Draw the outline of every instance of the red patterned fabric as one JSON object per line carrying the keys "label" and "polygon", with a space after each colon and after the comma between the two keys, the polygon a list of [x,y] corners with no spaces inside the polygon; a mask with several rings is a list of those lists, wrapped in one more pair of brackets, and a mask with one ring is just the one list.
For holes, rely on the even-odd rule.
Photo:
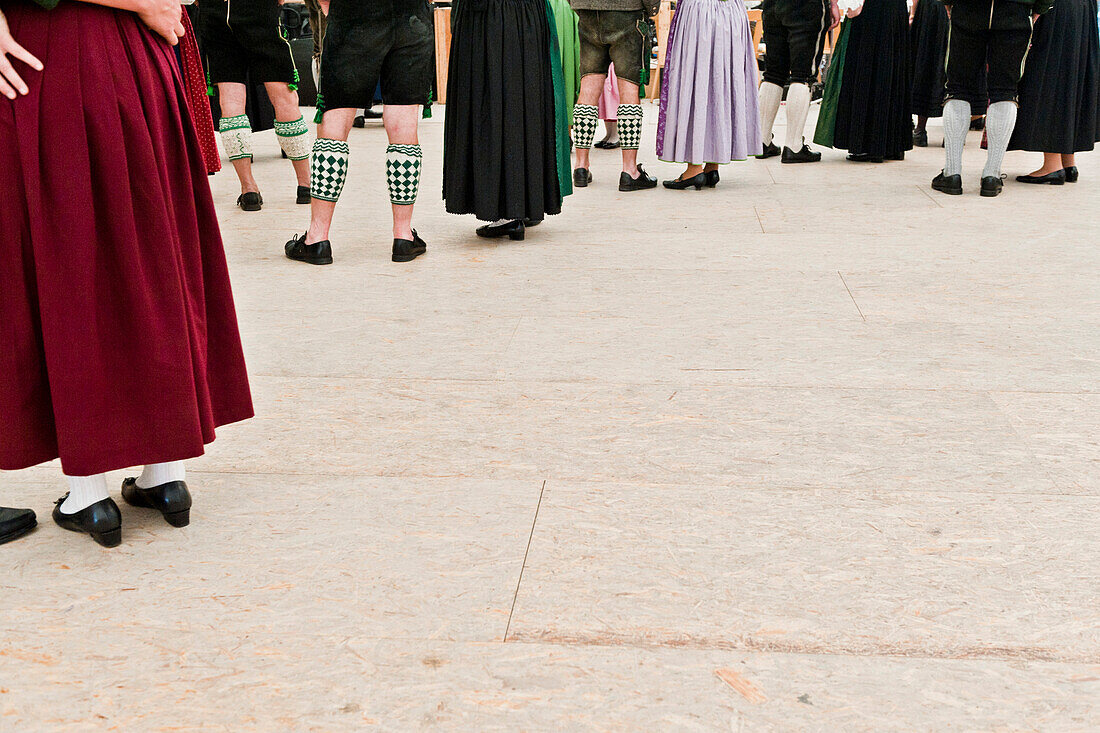
{"label": "red patterned fabric", "polygon": [[222,165],[217,145],[207,90],[206,80],[194,31],[187,13],[184,11],[182,19],[186,29],[186,33],[181,41],[180,52],[186,94],[191,110],[200,144],[203,159],[208,174],[213,174],[220,170]]}

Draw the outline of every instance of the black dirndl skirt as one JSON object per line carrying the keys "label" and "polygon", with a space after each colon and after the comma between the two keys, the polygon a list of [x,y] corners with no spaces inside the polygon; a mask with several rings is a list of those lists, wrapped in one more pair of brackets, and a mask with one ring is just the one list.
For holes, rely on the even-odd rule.
{"label": "black dirndl skirt", "polygon": [[923,117],[941,117],[946,91],[946,57],[948,44],[949,22],[945,6],[938,0],[919,0],[910,31],[910,51],[912,62],[911,113]]}
{"label": "black dirndl skirt", "polygon": [[1100,39],[1097,32],[1097,0],[1058,0],[1050,11],[1036,21],[1032,47],[1019,88],[1019,112],[1009,149],[1066,154],[1092,150],[1100,138]]}
{"label": "black dirndl skirt", "polygon": [[455,7],[445,115],[443,195],[448,213],[471,214],[484,221],[527,218],[540,220],[547,214],[560,214],[563,195],[558,177],[554,86],[550,58],[552,40],[545,0],[464,0]]}

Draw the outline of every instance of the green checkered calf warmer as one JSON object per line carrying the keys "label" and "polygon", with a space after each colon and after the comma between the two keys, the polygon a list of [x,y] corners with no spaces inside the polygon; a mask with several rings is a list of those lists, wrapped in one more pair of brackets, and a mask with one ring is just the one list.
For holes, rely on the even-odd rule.
{"label": "green checkered calf warmer", "polygon": [[421,176],[422,160],[422,150],[420,145],[390,144],[387,149],[387,178],[391,203],[395,205],[413,205],[417,198]]}
{"label": "green checkered calf warmer", "polygon": [[318,138],[313,145],[311,164],[311,198],[332,202],[338,201],[346,180],[350,153],[349,146],[346,141]]}
{"label": "green checkered calf warmer", "polygon": [[587,105],[577,104],[574,108],[574,115],[573,134],[575,147],[579,149],[588,149],[592,147],[594,138],[598,124],[598,107],[594,105]]}
{"label": "green checkered calf warmer", "polygon": [[622,150],[636,150],[640,147],[643,115],[642,107],[638,104],[620,104],[617,111],[618,121],[618,131]]}
{"label": "green checkered calf warmer", "polygon": [[308,128],[302,116],[296,120],[287,122],[275,121],[274,126],[278,141],[282,149],[290,160],[295,161],[309,159],[311,147],[309,139]]}
{"label": "green checkered calf warmer", "polygon": [[219,132],[229,160],[253,159],[251,124],[246,114],[230,117],[222,117],[219,124]]}

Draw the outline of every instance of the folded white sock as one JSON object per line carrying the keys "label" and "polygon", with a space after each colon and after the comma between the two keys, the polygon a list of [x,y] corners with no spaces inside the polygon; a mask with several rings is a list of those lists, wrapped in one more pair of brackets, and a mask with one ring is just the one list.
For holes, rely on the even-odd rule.
{"label": "folded white sock", "polygon": [[185,468],[183,460],[172,462],[146,465],[136,481],[138,488],[148,489],[172,482],[185,480]]}
{"label": "folded white sock", "polygon": [[787,96],[786,115],[787,121],[785,146],[795,152],[799,152],[804,144],[804,130],[810,105],[811,95],[809,87],[804,84],[791,84],[788,89]]}
{"label": "folded white sock", "polygon": [[759,103],[761,118],[761,128],[765,146],[773,141],[773,127],[783,97],[783,87],[769,82],[762,82],[759,91]]}
{"label": "folded white sock", "polygon": [[62,513],[69,514],[74,514],[91,505],[108,498],[109,494],[106,479],[106,474],[100,474],[82,477],[76,476],[66,476],[69,487],[69,496],[62,504],[60,508]]}

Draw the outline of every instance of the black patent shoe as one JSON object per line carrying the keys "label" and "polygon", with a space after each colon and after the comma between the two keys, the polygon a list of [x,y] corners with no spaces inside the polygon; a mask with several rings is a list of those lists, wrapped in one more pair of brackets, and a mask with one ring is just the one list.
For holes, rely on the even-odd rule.
{"label": "black patent shoe", "polygon": [[185,482],[176,481],[145,489],[138,487],[135,478],[126,478],[122,485],[122,498],[132,506],[155,509],[161,513],[168,524],[174,527],[186,527],[189,523],[189,515],[192,504],[192,500]]}
{"label": "black patent shoe", "polygon": [[934,190],[951,195],[961,195],[963,191],[961,175],[957,174],[948,176],[941,171],[932,181],[931,186]]}
{"label": "black patent shoe", "polygon": [[506,236],[515,241],[520,241],[524,240],[526,227],[522,219],[513,220],[497,225],[490,224],[479,227],[476,231],[477,236],[485,238],[498,238]]}
{"label": "black patent shoe", "polygon": [[298,185],[296,192],[296,204],[310,204],[311,202],[310,186],[304,186]]}
{"label": "black patent shoe", "polygon": [[782,152],[780,148],[772,142],[764,145],[762,153],[754,157],[759,159],[765,159],[780,156]]}
{"label": "black patent shoe", "polygon": [[705,172],[706,180],[706,186],[710,188],[715,188],[720,181],[720,175],[718,170]]}
{"label": "black patent shoe", "polygon": [[109,497],[72,514],[61,512],[61,506],[70,494],[66,494],[57,500],[51,517],[57,525],[67,530],[90,534],[97,543],[108,548],[115,547],[121,544],[121,515],[117,504]]}
{"label": "black patent shoe", "polygon": [[620,147],[620,143],[617,139],[613,141],[609,140],[602,140],[596,143],[595,143],[594,147],[598,149],[604,149],[606,150],[617,149]]}
{"label": "black patent shoe", "polygon": [[851,153],[846,156],[847,160],[851,162],[876,163],[884,163],[885,158],[881,156],[876,156],[864,153]]}
{"label": "black patent shoe", "polygon": [[1016,177],[1017,181],[1022,183],[1044,185],[1064,185],[1068,180],[1067,172],[1064,168],[1041,176],[1021,175]]}
{"label": "black patent shoe", "polygon": [[237,200],[237,204],[243,211],[260,211],[263,203],[262,196],[257,192],[247,192],[240,195]]}
{"label": "black patent shoe", "polygon": [[573,171],[573,183],[574,187],[582,188],[587,186],[594,179],[589,169],[585,168],[578,168]]}
{"label": "black patent shoe", "polygon": [[618,189],[621,192],[627,192],[652,189],[659,185],[656,178],[647,174],[642,165],[637,165],[638,176],[633,178],[626,172],[621,172]]}
{"label": "black patent shoe", "polygon": [[420,238],[415,229],[412,232],[413,240],[399,239],[395,238],[393,241],[392,254],[391,258],[393,262],[408,262],[413,260],[420,255],[426,253],[426,242]]}
{"label": "black patent shoe", "polygon": [[1074,183],[1078,182],[1079,178],[1079,169],[1075,166],[1071,166],[1064,169],[1066,183]]}
{"label": "black patent shoe", "polygon": [[782,155],[781,162],[785,164],[814,163],[820,161],[822,157],[821,153],[810,150],[810,148],[805,143],[800,150],[796,152],[785,146],[782,151]]}
{"label": "black patent shoe", "polygon": [[674,180],[667,180],[663,182],[663,186],[668,189],[677,190],[684,190],[693,187],[697,190],[701,190],[707,183],[707,174],[701,173],[686,179],[681,177]]}
{"label": "black patent shoe", "polygon": [[0,545],[26,535],[37,526],[36,514],[31,509],[23,509],[0,507]]}
{"label": "black patent shoe", "polygon": [[913,145],[916,147],[928,147],[928,135],[927,130],[915,130],[913,133]]}
{"label": "black patent shoe", "polygon": [[1005,176],[988,176],[981,178],[981,184],[980,195],[983,197],[996,197],[1001,194],[1003,187],[1003,180]]}
{"label": "black patent shoe", "polygon": [[333,263],[330,240],[325,240],[311,244],[305,243],[306,233],[288,241],[284,248],[286,256],[290,259],[316,265],[328,265]]}

